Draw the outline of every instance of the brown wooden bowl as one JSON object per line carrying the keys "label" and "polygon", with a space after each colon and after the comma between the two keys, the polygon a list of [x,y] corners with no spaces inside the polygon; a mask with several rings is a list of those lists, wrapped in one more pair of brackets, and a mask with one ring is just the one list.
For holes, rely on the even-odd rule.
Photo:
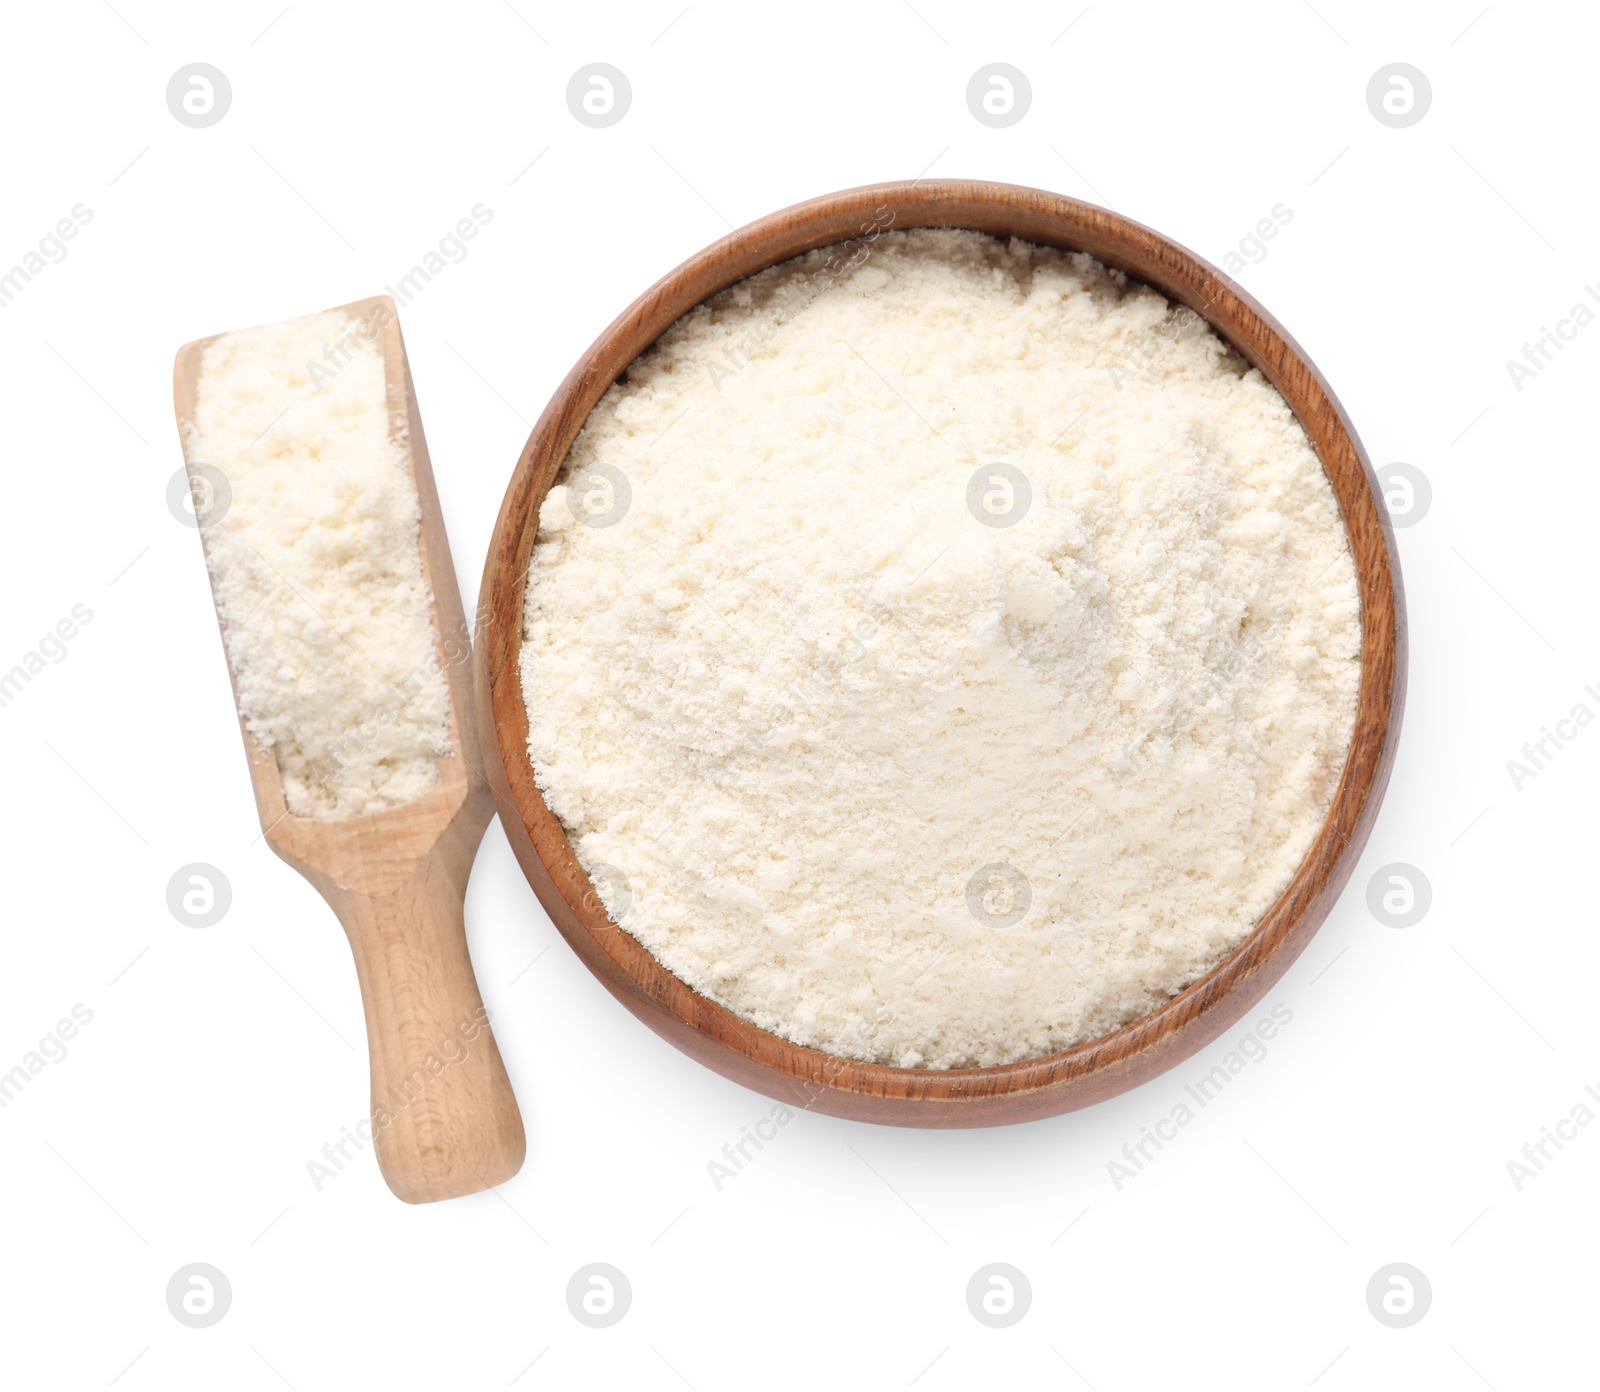
{"label": "brown wooden bowl", "polygon": [[[575,953],[617,998],[655,1031],[711,1069],[788,1104],[869,1122],[943,1128],[1021,1122],[1084,1107],[1138,1085],[1196,1052],[1242,1018],[1302,952],[1341,891],[1369,834],[1393,763],[1403,706],[1406,658],[1403,595],[1394,541],[1372,469],[1336,398],[1288,334],[1226,275],[1159,234],[1112,212],[1049,192],[996,183],[922,180],[869,186],[808,201],[749,224],[687,260],[629,306],[579,359],[536,424],[515,469],[496,526],[485,567],[477,635],[477,690],[487,769],[512,846],[538,898]],[[1337,495],[1354,556],[1362,607],[1363,664],[1352,744],[1340,784],[1319,835],[1287,889],[1250,936],[1208,975],[1153,1012],[1107,1036],[1052,1055],[997,1067],[934,1071],[858,1063],[794,1044],[743,1021],[672,974],[630,934],[614,926],[534,780],[519,672],[525,585],[539,508],[593,406],[627,367],[685,312],[742,278],[820,246],[861,238],[892,215],[893,229],[954,226],[1089,253],[1199,313],[1280,391],[1306,430]]]}

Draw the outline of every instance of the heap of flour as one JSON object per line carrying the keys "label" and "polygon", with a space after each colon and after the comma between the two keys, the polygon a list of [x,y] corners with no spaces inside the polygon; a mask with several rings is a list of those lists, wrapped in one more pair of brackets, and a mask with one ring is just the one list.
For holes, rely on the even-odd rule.
{"label": "heap of flour", "polygon": [[1333,797],[1353,727],[1360,662],[1359,596],[1337,502],[1305,434],[1278,393],[1198,319],[1088,257],[949,229],[883,234],[853,269],[827,247],[736,284],[674,325],[597,404],[541,511],[527,594],[522,675],[535,777],[614,916],[681,979],[759,1027],[837,1055],[915,1068],[986,1066],[1046,1054],[1102,1035],[1148,1012],[1206,973],[1250,932],[1304,859]]}
{"label": "heap of flour", "polygon": [[419,550],[420,505],[404,447],[393,437],[379,322],[332,311],[218,336],[203,352],[188,453],[191,463],[210,465],[226,478],[232,500],[205,529],[207,554],[241,711],[254,738],[274,752],[289,812],[320,819],[341,819],[386,810],[412,801],[438,783],[437,757],[448,752],[448,692],[436,655],[432,610]]}

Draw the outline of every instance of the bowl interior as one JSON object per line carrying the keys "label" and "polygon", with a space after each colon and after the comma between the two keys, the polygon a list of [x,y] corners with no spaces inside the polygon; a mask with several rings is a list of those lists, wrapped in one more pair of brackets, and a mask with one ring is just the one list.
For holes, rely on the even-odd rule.
{"label": "bowl interior", "polygon": [[[1178,245],[1115,213],[1054,194],[1007,185],[961,181],[917,181],[871,186],[813,200],[755,222],[688,259],[623,312],[578,361],[533,429],[503,503],[486,564],[477,639],[479,709],[487,767],[513,847],[547,913],[582,960],[617,997],[656,1031],[711,1068],[791,1105],[864,1120],[916,1126],[976,1126],[1028,1120],[1082,1107],[1132,1087],[1187,1057],[1226,1030],[1257,1002],[1302,951],[1345,884],[1370,830],[1393,760],[1403,701],[1405,660],[1403,598],[1393,540],[1370,466],[1335,397],[1292,339],[1231,279]],[[1278,389],[1305,429],[1335,491],[1354,558],[1360,595],[1363,656],[1355,728],[1341,781],[1314,844],[1284,893],[1245,940],[1209,974],[1154,1011],[1110,1034],[1056,1054],[989,1068],[932,1071],[860,1063],[799,1046],[746,1023],[669,972],[630,934],[614,926],[533,779],[519,669],[525,584],[540,506],[593,406],[632,361],[682,314],[739,279],[815,248],[839,243],[845,257],[887,229],[958,227],[1088,253],[1197,312]]]}

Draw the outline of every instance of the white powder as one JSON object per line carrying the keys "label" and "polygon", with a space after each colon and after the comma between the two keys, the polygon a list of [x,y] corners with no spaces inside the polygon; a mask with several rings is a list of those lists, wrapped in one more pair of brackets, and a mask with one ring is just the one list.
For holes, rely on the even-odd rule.
{"label": "white powder", "polygon": [[[403,445],[392,438],[379,324],[334,311],[222,335],[204,350],[188,458],[220,470],[232,487],[231,506],[206,528],[207,552],[242,713],[254,738],[274,750],[290,812],[321,819],[349,818],[403,805],[438,783],[437,756],[448,752],[448,693],[436,656],[431,609],[419,552],[419,503]],[[332,375],[323,349],[343,339],[350,357]]]}
{"label": "white powder", "polygon": [[[1353,726],[1360,661],[1359,596],[1335,497],[1303,431],[1277,392],[1197,319],[1089,258],[954,230],[885,234],[852,274],[807,280],[837,254],[828,247],[738,284],[679,321],[600,401],[573,448],[567,478],[545,501],[531,567],[522,676],[536,779],[609,907],[656,957],[693,987],[764,1029],[835,1054],[910,1067],[986,1066],[1061,1050],[1140,1017],[1204,974],[1249,933],[1307,854],[1337,785]],[[984,526],[967,506],[974,470],[1004,461],[1026,476],[1032,503],[1014,526]],[[976,495],[1003,514],[1019,490],[988,466]],[[626,476],[618,491],[598,463]]]}

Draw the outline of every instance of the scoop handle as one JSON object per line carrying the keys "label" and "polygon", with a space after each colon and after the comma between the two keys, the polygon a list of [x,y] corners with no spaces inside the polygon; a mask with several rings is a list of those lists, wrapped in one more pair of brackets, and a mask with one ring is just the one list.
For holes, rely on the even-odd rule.
{"label": "scoop handle", "polygon": [[374,894],[336,884],[322,890],[346,930],[354,956],[364,1008],[369,1046],[373,1138],[380,1169],[391,1190],[404,1201],[423,1204],[491,1188],[515,1175],[525,1157],[526,1139],[518,1107],[479,992],[467,949],[463,908],[466,875],[439,851],[424,856],[411,880],[392,893]]}

